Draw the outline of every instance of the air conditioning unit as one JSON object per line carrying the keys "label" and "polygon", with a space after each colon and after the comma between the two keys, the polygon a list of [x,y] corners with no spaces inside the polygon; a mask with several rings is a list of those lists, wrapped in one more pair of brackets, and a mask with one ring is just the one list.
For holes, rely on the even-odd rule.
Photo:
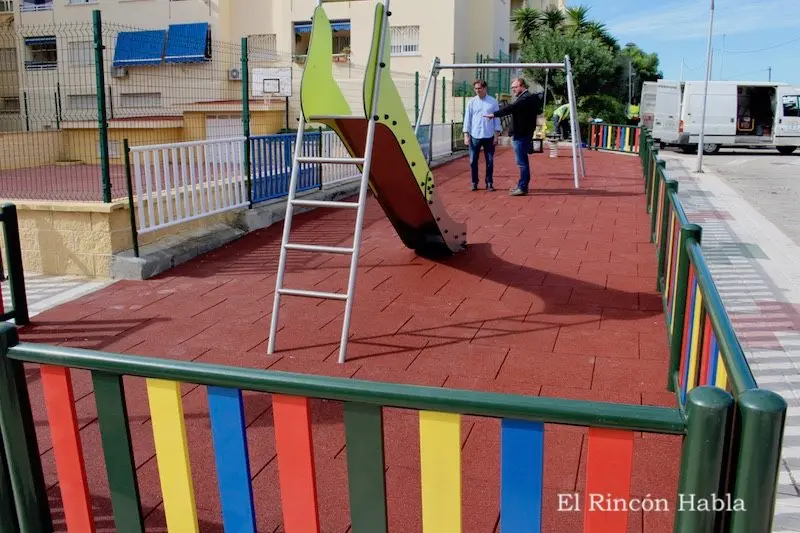
{"label": "air conditioning unit", "polygon": [[127,76],[128,72],[126,68],[124,67],[113,67],[111,73],[112,77],[115,78],[123,78]]}
{"label": "air conditioning unit", "polygon": [[228,80],[231,81],[241,81],[242,77],[241,69],[237,68],[232,68],[228,70]]}

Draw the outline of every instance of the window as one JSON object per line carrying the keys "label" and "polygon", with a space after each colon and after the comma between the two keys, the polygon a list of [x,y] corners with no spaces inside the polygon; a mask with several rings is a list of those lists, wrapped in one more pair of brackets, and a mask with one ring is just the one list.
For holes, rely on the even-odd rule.
{"label": "window", "polygon": [[70,65],[75,66],[92,66],[94,61],[94,45],[93,41],[76,41],[69,43],[69,53],[68,60]]}
{"label": "window", "polygon": [[157,108],[162,106],[161,101],[161,92],[151,92],[149,93],[122,93],[120,99],[121,106],[125,108]]}
{"label": "window", "polygon": [[0,114],[16,114],[20,113],[20,101],[19,97],[3,97],[0,101]]}
{"label": "window", "polygon": [[25,37],[25,51],[26,57],[25,64],[26,70],[36,70],[55,69],[57,66],[57,53],[56,40],[55,36],[39,36],[35,37]]}
{"label": "window", "polygon": [[16,71],[17,69],[16,48],[0,48],[0,71]]}
{"label": "window", "polygon": [[[336,56],[349,55],[350,50],[351,25],[349,20],[331,20],[331,27],[333,34],[333,46],[332,51],[335,60]],[[294,36],[294,52],[296,56],[305,56],[308,52],[310,41],[310,34],[312,27],[311,21],[293,22]]]}
{"label": "window", "polygon": [[391,56],[420,55],[419,44],[419,26],[396,26],[391,28]]}
{"label": "window", "polygon": [[97,98],[95,94],[71,94],[67,96],[67,108],[70,110],[95,110],[97,107]]}
{"label": "window", "polygon": [[784,95],[782,99],[783,109],[783,117],[800,117],[800,95]]}
{"label": "window", "polygon": [[44,11],[53,9],[53,0],[23,0],[21,7],[21,11],[25,12],[32,11]]}
{"label": "window", "polygon": [[275,34],[256,34],[248,36],[248,55],[250,60],[266,60],[277,59],[277,39]]}
{"label": "window", "polygon": [[68,5],[78,5],[93,4],[97,4],[99,0],[67,0]]}

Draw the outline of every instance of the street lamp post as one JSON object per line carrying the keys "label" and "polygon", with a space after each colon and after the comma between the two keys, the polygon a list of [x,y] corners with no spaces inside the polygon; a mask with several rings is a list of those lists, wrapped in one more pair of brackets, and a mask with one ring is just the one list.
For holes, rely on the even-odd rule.
{"label": "street lamp post", "polygon": [[706,71],[701,126],[698,145],[698,155],[696,172],[700,173],[703,172],[702,168],[706,112],[706,108],[708,93],[708,86],[710,78],[712,65],[712,43],[713,29],[714,7],[714,0],[711,0],[710,7],[710,13],[709,28],[707,50],[707,66]]}

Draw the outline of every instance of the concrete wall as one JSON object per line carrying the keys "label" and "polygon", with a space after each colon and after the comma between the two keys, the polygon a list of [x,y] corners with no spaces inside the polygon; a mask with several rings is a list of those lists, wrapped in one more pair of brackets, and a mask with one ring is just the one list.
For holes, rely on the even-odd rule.
{"label": "concrete wall", "polygon": [[[95,203],[33,202],[16,200],[12,202],[17,206],[24,271],[53,275],[76,275],[100,278],[109,278],[111,274],[111,258],[113,254],[131,249],[133,245],[127,201],[108,204]],[[230,223],[237,217],[236,212],[229,212],[139,236],[140,246],[150,244],[171,235],[175,235],[220,223]]]}
{"label": "concrete wall", "polygon": [[[52,164],[62,159],[65,150],[63,133],[58,131],[48,132],[14,132],[0,133],[0,170],[5,170],[34,167]],[[37,146],[36,150],[25,149],[26,146]]]}

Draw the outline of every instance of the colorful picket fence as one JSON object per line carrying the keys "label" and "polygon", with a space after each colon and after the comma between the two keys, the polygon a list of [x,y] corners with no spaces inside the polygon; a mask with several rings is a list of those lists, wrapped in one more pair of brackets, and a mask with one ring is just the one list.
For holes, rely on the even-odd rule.
{"label": "colorful picket fence", "polygon": [[590,124],[589,149],[633,153],[639,153],[640,135],[641,131],[639,127],[628,125],[600,124]]}
{"label": "colorful picket fence", "polygon": [[[116,531],[124,533],[144,531],[122,376],[145,378],[157,462],[168,532],[199,532],[192,469],[189,454],[181,395],[181,383],[205,385],[224,531],[256,532],[256,517],[242,395],[243,390],[271,393],[283,526],[286,533],[319,533],[320,525],[309,401],[314,397],[343,402],[350,517],[353,533],[385,533],[388,528],[384,453],[383,408],[392,407],[417,410],[419,423],[422,525],[424,533],[462,532],[461,417],[466,414],[500,419],[500,479],[491,481],[499,492],[501,532],[538,533],[542,528],[543,474],[549,451],[544,444],[545,424],[565,424],[588,427],[588,456],[581,505],[585,532],[623,533],[628,530],[629,510],[594,509],[587,498],[595,493],[629,502],[636,431],[684,435],[679,493],[713,496],[725,469],[724,457],[733,400],[729,393],[715,388],[699,387],[689,397],[686,417],[680,409],[544,398],[352,380],[133,356],[18,342],[14,328],[0,328],[0,422],[13,501],[8,500],[8,491],[0,492],[0,506],[15,511],[21,531],[50,531],[49,514],[35,437],[30,442],[31,413],[24,382],[15,378],[23,363],[39,364],[67,530],[90,533],[96,531],[70,376],[72,367],[91,371]],[[699,531],[700,525],[717,523],[721,513],[676,512],[676,531]]]}
{"label": "colorful picket fence", "polygon": [[[679,198],[677,181],[668,178],[664,162],[658,158],[658,150],[649,132],[643,128],[643,141],[640,149],[652,240],[656,247],[658,262],[657,289],[662,296],[670,353],[670,360],[667,387],[676,394],[679,405],[685,405],[688,396],[695,388],[707,386],[730,392],[736,400],[737,423],[741,425],[728,453],[741,457],[739,463],[728,475],[731,493],[746,502],[748,512],[736,514],[731,520],[731,531],[770,531],[773,511],[787,403],[779,394],[758,387],[703,254],[701,243],[702,228],[689,220]],[[763,461],[761,470],[755,469],[749,460]],[[757,476],[762,489],[755,489],[752,476]]]}

